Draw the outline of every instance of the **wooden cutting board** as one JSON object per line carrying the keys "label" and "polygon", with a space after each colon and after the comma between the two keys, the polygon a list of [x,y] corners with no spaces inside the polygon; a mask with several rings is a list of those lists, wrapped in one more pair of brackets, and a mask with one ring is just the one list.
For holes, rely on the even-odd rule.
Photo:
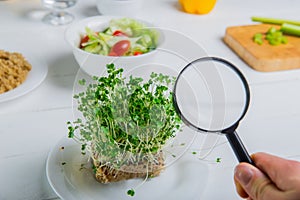
{"label": "wooden cutting board", "polygon": [[300,68],[300,37],[287,36],[288,42],[287,44],[283,44],[276,46],[271,46],[265,39],[262,45],[257,44],[253,42],[253,36],[257,33],[265,33],[272,27],[280,28],[278,26],[266,24],[259,24],[257,25],[252,25],[240,26],[228,27],[226,30],[225,37],[223,38],[225,43],[235,52],[250,66],[254,69],[260,71],[266,72],[293,69]]}

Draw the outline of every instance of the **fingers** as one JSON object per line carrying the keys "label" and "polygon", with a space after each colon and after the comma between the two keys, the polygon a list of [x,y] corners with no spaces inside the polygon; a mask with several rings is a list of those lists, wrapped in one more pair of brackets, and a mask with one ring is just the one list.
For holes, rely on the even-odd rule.
{"label": "fingers", "polygon": [[240,163],[235,169],[234,179],[236,183],[237,187],[237,191],[240,196],[244,198],[254,199],[265,200],[280,200],[284,199],[283,196],[283,192],[278,189],[267,176],[258,169],[255,167],[249,164],[245,163]]}
{"label": "fingers", "polygon": [[243,198],[246,198],[250,196],[245,192],[245,191],[237,179],[234,177],[234,181],[236,188],[237,193]]}
{"label": "fingers", "polygon": [[285,191],[294,189],[297,185],[299,188],[300,180],[300,163],[298,162],[285,159],[279,157],[264,153],[257,153],[252,156],[253,160],[257,168],[258,168],[268,176],[276,185],[279,189]]}
{"label": "fingers", "polygon": [[290,200],[299,199],[300,193],[300,162],[285,159],[275,156],[264,153],[257,153],[252,156],[255,166],[245,163],[240,163],[235,169],[234,179],[236,186],[237,191],[240,196],[249,200],[265,200],[269,199],[276,200]]}

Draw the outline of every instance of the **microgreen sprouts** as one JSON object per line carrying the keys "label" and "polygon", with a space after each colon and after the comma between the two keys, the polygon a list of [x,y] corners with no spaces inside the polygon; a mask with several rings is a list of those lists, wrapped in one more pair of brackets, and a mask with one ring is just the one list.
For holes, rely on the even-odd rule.
{"label": "microgreen sprouts", "polygon": [[88,151],[94,160],[96,159],[100,165],[105,165],[115,169],[121,169],[123,165],[130,165],[147,160],[150,164],[157,163],[157,156],[161,151],[167,140],[175,136],[176,132],[180,129],[181,121],[174,109],[172,101],[172,92],[168,89],[170,85],[174,83],[175,78],[166,75],[154,73],[150,75],[149,80],[143,80],[142,78],[130,76],[129,80],[123,77],[123,68],[116,69],[114,64],[107,64],[107,71],[108,75],[104,77],[93,77],[94,83],[87,85],[86,80],[80,80],[79,85],[86,87],[85,91],[79,93],[74,96],[78,104],[78,109],[81,113],[82,117],[77,119],[73,122],[68,122],[69,137],[78,140],[82,145],[82,152]]}
{"label": "microgreen sprouts", "polygon": [[134,196],[135,194],[135,193],[134,189],[131,189],[127,191],[127,194],[130,196]]}

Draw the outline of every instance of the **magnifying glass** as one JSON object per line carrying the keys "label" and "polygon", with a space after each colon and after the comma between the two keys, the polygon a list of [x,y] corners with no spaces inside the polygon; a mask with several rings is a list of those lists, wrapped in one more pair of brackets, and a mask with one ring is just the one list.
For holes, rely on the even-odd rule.
{"label": "magnifying glass", "polygon": [[176,111],[186,125],[191,128],[197,131],[211,133],[218,133],[225,134],[239,162],[246,162],[254,165],[252,160],[237,133],[236,130],[240,122],[245,115],[248,109],[250,101],[250,92],[248,84],[245,78],[236,66],[224,59],[216,57],[203,57],[190,63],[181,70],[176,80],[173,91],[173,101]]}

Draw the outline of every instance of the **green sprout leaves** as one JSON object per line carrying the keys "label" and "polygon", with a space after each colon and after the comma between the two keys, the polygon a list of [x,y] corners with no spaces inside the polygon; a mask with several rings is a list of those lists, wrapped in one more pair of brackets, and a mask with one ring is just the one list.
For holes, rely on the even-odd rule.
{"label": "green sprout leaves", "polygon": [[135,191],[132,189],[131,189],[127,191],[127,195],[130,196],[134,196],[135,195]]}
{"label": "green sprout leaves", "polygon": [[80,80],[78,84],[86,86],[85,91],[73,96],[78,102],[78,109],[82,114],[83,118],[78,119],[72,123],[68,121],[69,138],[77,137],[82,144],[82,151],[89,151],[98,158],[101,164],[107,163],[112,167],[116,168],[124,164],[125,160],[129,162],[135,162],[137,158],[142,155],[155,162],[154,155],[160,152],[168,139],[173,138],[181,126],[181,121],[174,109],[172,99],[172,92],[169,91],[169,86],[174,83],[176,78],[161,74],[152,73],[147,81],[139,77],[130,76],[128,80],[123,75],[123,69],[119,69],[115,68],[114,64],[107,64],[107,71],[108,75],[104,77],[93,77],[94,83],[87,85],[85,80]]}

